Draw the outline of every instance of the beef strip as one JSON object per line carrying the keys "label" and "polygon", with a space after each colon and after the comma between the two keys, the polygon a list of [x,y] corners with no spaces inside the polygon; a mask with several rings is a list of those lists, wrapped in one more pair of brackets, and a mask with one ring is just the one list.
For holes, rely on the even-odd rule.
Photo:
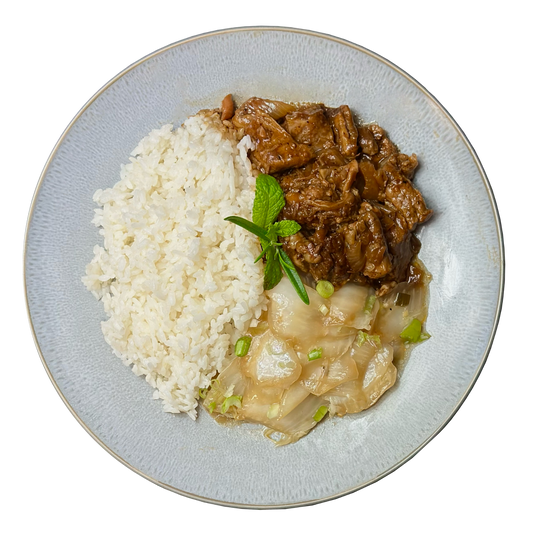
{"label": "beef strip", "polygon": [[301,225],[317,228],[329,225],[350,221],[359,204],[359,193],[352,185],[356,177],[358,166],[355,160],[346,165],[339,167],[308,167],[296,172],[285,175],[280,179],[280,184],[285,194],[285,206],[280,215],[280,219],[288,219],[295,220]]}
{"label": "beef strip", "polygon": [[365,126],[359,126],[358,131],[359,136],[358,141],[359,145],[363,154],[371,156],[375,155],[379,152],[379,148],[376,140],[372,132],[369,127]]}
{"label": "beef strip", "polygon": [[251,137],[255,144],[255,148],[250,157],[252,161],[263,173],[276,173],[291,168],[303,166],[311,160],[314,154],[311,148],[304,144],[298,144],[286,130],[282,128],[269,112],[270,108],[265,102],[260,99],[253,99],[237,109],[233,118],[233,125]]}
{"label": "beef strip", "polygon": [[358,132],[353,120],[352,113],[347,105],[343,105],[335,109],[327,109],[327,115],[331,122],[333,129],[336,143],[339,148],[341,153],[347,157],[354,158],[357,153],[359,148],[357,143],[358,137]]}
{"label": "beef strip", "polygon": [[341,232],[315,232],[309,240],[321,242],[320,254],[323,260],[317,263],[310,264],[309,271],[315,280],[327,280],[333,283],[334,286],[338,288],[350,280],[351,274],[347,257],[346,256],[344,246],[344,238]]}
{"label": "beef strip", "polygon": [[418,224],[427,220],[433,212],[427,208],[424,200],[420,192],[414,188],[410,180],[418,163],[415,155],[410,157],[403,154],[390,156],[384,165],[380,169],[386,183],[384,192],[385,202],[391,204],[396,210],[402,214],[406,222],[409,231],[414,230]]}
{"label": "beef strip", "polygon": [[373,135],[378,147],[378,153],[373,155],[373,160],[376,165],[380,165],[381,164],[398,151],[394,144],[390,140],[383,129],[376,124],[372,124],[367,126]]}
{"label": "beef strip", "polygon": [[360,161],[359,164],[360,173],[357,182],[357,187],[362,198],[366,200],[377,200],[384,192],[384,184],[382,175],[378,172],[370,159],[366,158]]}
{"label": "beef strip", "polygon": [[298,143],[310,146],[315,154],[335,146],[335,142],[332,128],[327,118],[324,105],[311,105],[290,113],[286,115],[281,125],[292,137]]}
{"label": "beef strip", "polygon": [[395,210],[394,206],[386,202],[382,204],[376,202],[372,204],[374,211],[380,220],[387,243],[391,262],[391,268],[390,272],[376,283],[371,283],[378,291],[378,295],[385,294],[396,285],[397,282],[405,281],[409,274],[409,269],[411,262],[420,249],[420,242],[416,236],[408,229],[408,224],[401,212]]}
{"label": "beef strip", "polygon": [[274,174],[285,193],[285,205],[278,218],[298,221],[302,231],[283,240],[283,247],[297,268],[313,276],[315,280],[329,280],[337,289],[350,280],[375,287],[378,295],[387,294],[398,282],[419,280],[422,271],[414,264],[421,244],[413,232],[417,225],[426,221],[432,215],[420,193],[411,183],[418,164],[416,156],[401,154],[382,128],[375,124],[357,125],[348,106],[329,108],[321,104],[296,105],[256,98],[252,98],[237,109],[233,118],[234,126],[251,137],[255,147],[250,156],[254,165],[261,171]]}
{"label": "beef strip", "polygon": [[345,251],[350,263],[351,270],[355,274],[360,273],[368,278],[375,279],[383,278],[393,269],[387,243],[379,217],[372,205],[363,201],[356,219],[353,223],[346,225],[343,229],[345,240]]}

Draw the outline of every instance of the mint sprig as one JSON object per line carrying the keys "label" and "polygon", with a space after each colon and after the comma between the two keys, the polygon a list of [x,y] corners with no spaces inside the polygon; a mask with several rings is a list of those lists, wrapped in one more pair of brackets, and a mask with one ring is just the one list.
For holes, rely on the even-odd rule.
{"label": "mint sprig", "polygon": [[257,177],[256,184],[256,192],[254,200],[252,215],[252,219],[254,223],[262,228],[268,228],[276,219],[279,213],[285,205],[284,194],[279,184],[275,178],[266,174],[261,174]]}
{"label": "mint sprig", "polygon": [[253,221],[249,221],[241,217],[235,216],[230,216],[224,219],[240,226],[259,237],[262,250],[261,254],[256,258],[256,262],[265,257],[266,261],[264,272],[264,289],[269,290],[277,285],[285,272],[299,296],[305,304],[309,305],[309,297],[299,275],[289,256],[282,248],[282,244],[278,242],[278,237],[287,237],[300,231],[301,227],[295,220],[284,220],[276,222],[277,217],[285,204],[283,192],[278,182],[274,177],[264,174],[259,174],[256,181],[256,192],[254,200],[252,216]]}

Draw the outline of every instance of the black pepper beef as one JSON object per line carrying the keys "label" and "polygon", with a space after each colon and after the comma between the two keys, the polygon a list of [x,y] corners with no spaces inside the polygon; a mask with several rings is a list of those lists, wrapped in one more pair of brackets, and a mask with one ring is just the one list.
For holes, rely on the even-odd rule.
{"label": "black pepper beef", "polygon": [[383,295],[398,283],[415,275],[412,261],[420,249],[420,243],[412,231],[432,215],[420,193],[411,183],[418,162],[415,155],[409,156],[399,153],[382,128],[374,124],[356,126],[349,107],[328,108],[320,103],[300,106],[275,119],[267,113],[275,102],[251,99],[237,110],[233,119],[234,125],[250,135],[256,146],[250,157],[260,171],[272,173],[279,181],[285,195],[286,204],[279,218],[295,220],[303,227],[300,232],[284,240],[283,247],[298,268],[311,274],[316,281],[326,278],[337,288],[351,280],[375,287]]}

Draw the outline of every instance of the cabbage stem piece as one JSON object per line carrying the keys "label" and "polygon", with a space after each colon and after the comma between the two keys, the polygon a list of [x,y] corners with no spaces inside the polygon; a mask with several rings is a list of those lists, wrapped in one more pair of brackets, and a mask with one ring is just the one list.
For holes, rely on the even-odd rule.
{"label": "cabbage stem piece", "polygon": [[318,397],[310,395],[301,403],[287,415],[278,420],[268,421],[266,425],[268,429],[264,431],[264,435],[272,440],[279,446],[295,442],[307,434],[317,423],[313,417],[319,408],[325,403],[323,398]]}

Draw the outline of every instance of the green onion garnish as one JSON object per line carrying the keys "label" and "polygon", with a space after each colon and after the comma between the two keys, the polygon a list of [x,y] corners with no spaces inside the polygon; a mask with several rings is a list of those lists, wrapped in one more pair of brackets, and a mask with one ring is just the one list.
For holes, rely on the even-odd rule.
{"label": "green onion garnish", "polygon": [[322,357],[322,348],[315,348],[308,353],[308,360],[311,361],[318,359]]}
{"label": "green onion garnish", "polygon": [[221,413],[223,414],[227,412],[230,407],[235,406],[236,408],[240,408],[242,404],[241,405],[242,400],[242,396],[230,396],[226,398],[222,404],[221,409]]}
{"label": "green onion garnish", "polygon": [[322,406],[318,408],[318,409],[313,417],[313,418],[316,422],[320,422],[328,412],[328,407],[326,406]]}
{"label": "green onion garnish", "polygon": [[270,419],[276,418],[278,415],[280,410],[280,406],[279,403],[274,403],[269,406],[269,408],[267,412],[267,418]]}
{"label": "green onion garnish", "polygon": [[405,341],[409,343],[415,343],[419,341],[421,336],[422,330],[422,326],[421,321],[415,318],[411,322],[400,334],[400,338]]}
{"label": "green onion garnish", "polygon": [[251,343],[252,338],[249,336],[244,336],[240,338],[236,341],[235,348],[235,355],[238,357],[244,357],[248,353]]}
{"label": "green onion garnish", "polygon": [[210,413],[212,414],[214,410],[216,407],[216,402],[211,402],[208,407]]}
{"label": "green onion garnish", "polygon": [[322,280],[317,283],[316,288],[317,293],[323,298],[327,299],[331,297],[333,295],[334,291],[334,287],[332,283],[326,280]]}
{"label": "green onion garnish", "polygon": [[376,299],[376,295],[369,295],[366,299],[363,310],[364,313],[368,315],[372,314],[372,313]]}
{"label": "green onion garnish", "polygon": [[358,347],[361,347],[366,341],[370,342],[376,347],[381,347],[381,341],[380,336],[376,334],[374,335],[370,335],[364,331],[360,330],[357,335],[356,339],[356,343]]}
{"label": "green onion garnish", "polygon": [[359,330],[356,339],[356,343],[358,347],[361,347],[366,341],[368,336],[369,335],[361,330]]}
{"label": "green onion garnish", "polygon": [[200,398],[205,399],[207,394],[208,388],[200,388],[198,392]]}

